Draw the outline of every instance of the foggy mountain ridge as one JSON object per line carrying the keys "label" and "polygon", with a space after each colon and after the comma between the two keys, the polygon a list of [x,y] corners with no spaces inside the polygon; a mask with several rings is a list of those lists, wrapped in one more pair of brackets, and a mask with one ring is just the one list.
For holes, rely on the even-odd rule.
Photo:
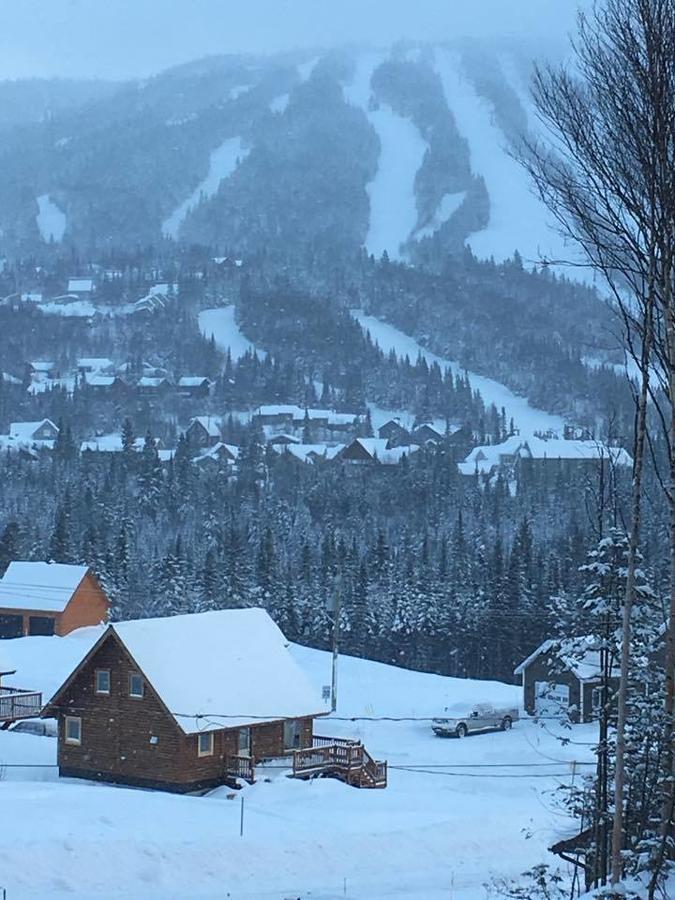
{"label": "foggy mountain ridge", "polygon": [[[557,247],[558,237],[546,230],[546,213],[533,197],[526,178],[507,153],[512,140],[532,123],[527,90],[528,58],[514,51],[487,51],[484,45],[466,41],[452,45],[399,43],[384,51],[364,47],[313,53],[286,52],[270,56],[216,56],[178,65],[149,79],[85,87],[78,104],[71,82],[44,82],[55,99],[49,106],[37,95],[4,130],[0,177],[0,253],[44,252],[57,235],[41,226],[39,198],[45,198],[66,222],[59,243],[86,253],[153,244],[166,240],[165,223],[183,206],[182,220],[170,232],[178,242],[208,244],[245,255],[267,248],[282,250],[318,243],[349,254],[364,246],[370,252],[436,268],[447,254],[458,254],[467,240],[480,258],[510,259],[516,248],[527,261]],[[4,82],[0,92],[9,102],[26,91],[26,82]],[[226,144],[235,141],[239,152],[230,160]],[[512,208],[522,212],[514,222]]]}

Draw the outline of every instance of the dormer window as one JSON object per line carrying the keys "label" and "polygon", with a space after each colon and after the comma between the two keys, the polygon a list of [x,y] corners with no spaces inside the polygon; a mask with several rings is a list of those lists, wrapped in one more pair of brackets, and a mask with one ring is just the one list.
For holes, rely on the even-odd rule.
{"label": "dormer window", "polygon": [[110,684],[111,686],[110,670],[97,669],[95,673],[95,693],[98,695],[110,695]]}

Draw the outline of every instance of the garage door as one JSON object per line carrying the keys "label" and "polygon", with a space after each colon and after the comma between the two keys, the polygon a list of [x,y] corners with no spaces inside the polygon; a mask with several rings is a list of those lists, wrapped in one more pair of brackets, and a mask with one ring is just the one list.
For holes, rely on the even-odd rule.
{"label": "garage door", "polygon": [[567,716],[569,711],[570,701],[570,690],[568,685],[562,684],[553,684],[549,682],[537,681],[535,684],[535,714],[542,717],[553,717],[558,718]]}
{"label": "garage door", "polygon": [[0,639],[5,638],[13,638],[23,636],[23,617],[19,615],[2,615],[0,618]]}

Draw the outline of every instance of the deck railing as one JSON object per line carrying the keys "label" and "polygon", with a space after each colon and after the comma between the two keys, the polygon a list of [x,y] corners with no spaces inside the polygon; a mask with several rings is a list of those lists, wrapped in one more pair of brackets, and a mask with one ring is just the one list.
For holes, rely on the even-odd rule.
{"label": "deck railing", "polygon": [[39,715],[42,708],[42,693],[11,687],[0,687],[0,723],[7,724],[22,719],[35,717]]}
{"label": "deck railing", "polygon": [[225,760],[226,773],[231,776],[241,778],[252,783],[255,779],[255,773],[254,760],[249,756],[228,756]]}
{"label": "deck railing", "polygon": [[293,776],[305,778],[323,774],[332,775],[353,785],[361,787],[385,787],[387,783],[387,764],[373,759],[360,742],[314,736],[313,747],[293,751]]}

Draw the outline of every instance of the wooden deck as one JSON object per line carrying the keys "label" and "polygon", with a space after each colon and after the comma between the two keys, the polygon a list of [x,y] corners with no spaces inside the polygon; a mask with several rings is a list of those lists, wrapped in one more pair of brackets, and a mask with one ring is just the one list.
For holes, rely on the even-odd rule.
{"label": "wooden deck", "polygon": [[387,761],[376,761],[360,742],[316,735],[313,739],[313,747],[293,751],[293,777],[305,779],[324,776],[335,777],[353,786],[363,788],[385,788],[387,784]]}
{"label": "wooden deck", "polygon": [[228,756],[225,760],[225,765],[226,775],[231,778],[235,779],[239,778],[252,784],[255,780],[255,768],[253,759],[249,756]]}
{"label": "wooden deck", "polygon": [[11,687],[0,687],[0,729],[7,729],[12,723],[20,720],[39,716],[42,706],[42,693]]}

